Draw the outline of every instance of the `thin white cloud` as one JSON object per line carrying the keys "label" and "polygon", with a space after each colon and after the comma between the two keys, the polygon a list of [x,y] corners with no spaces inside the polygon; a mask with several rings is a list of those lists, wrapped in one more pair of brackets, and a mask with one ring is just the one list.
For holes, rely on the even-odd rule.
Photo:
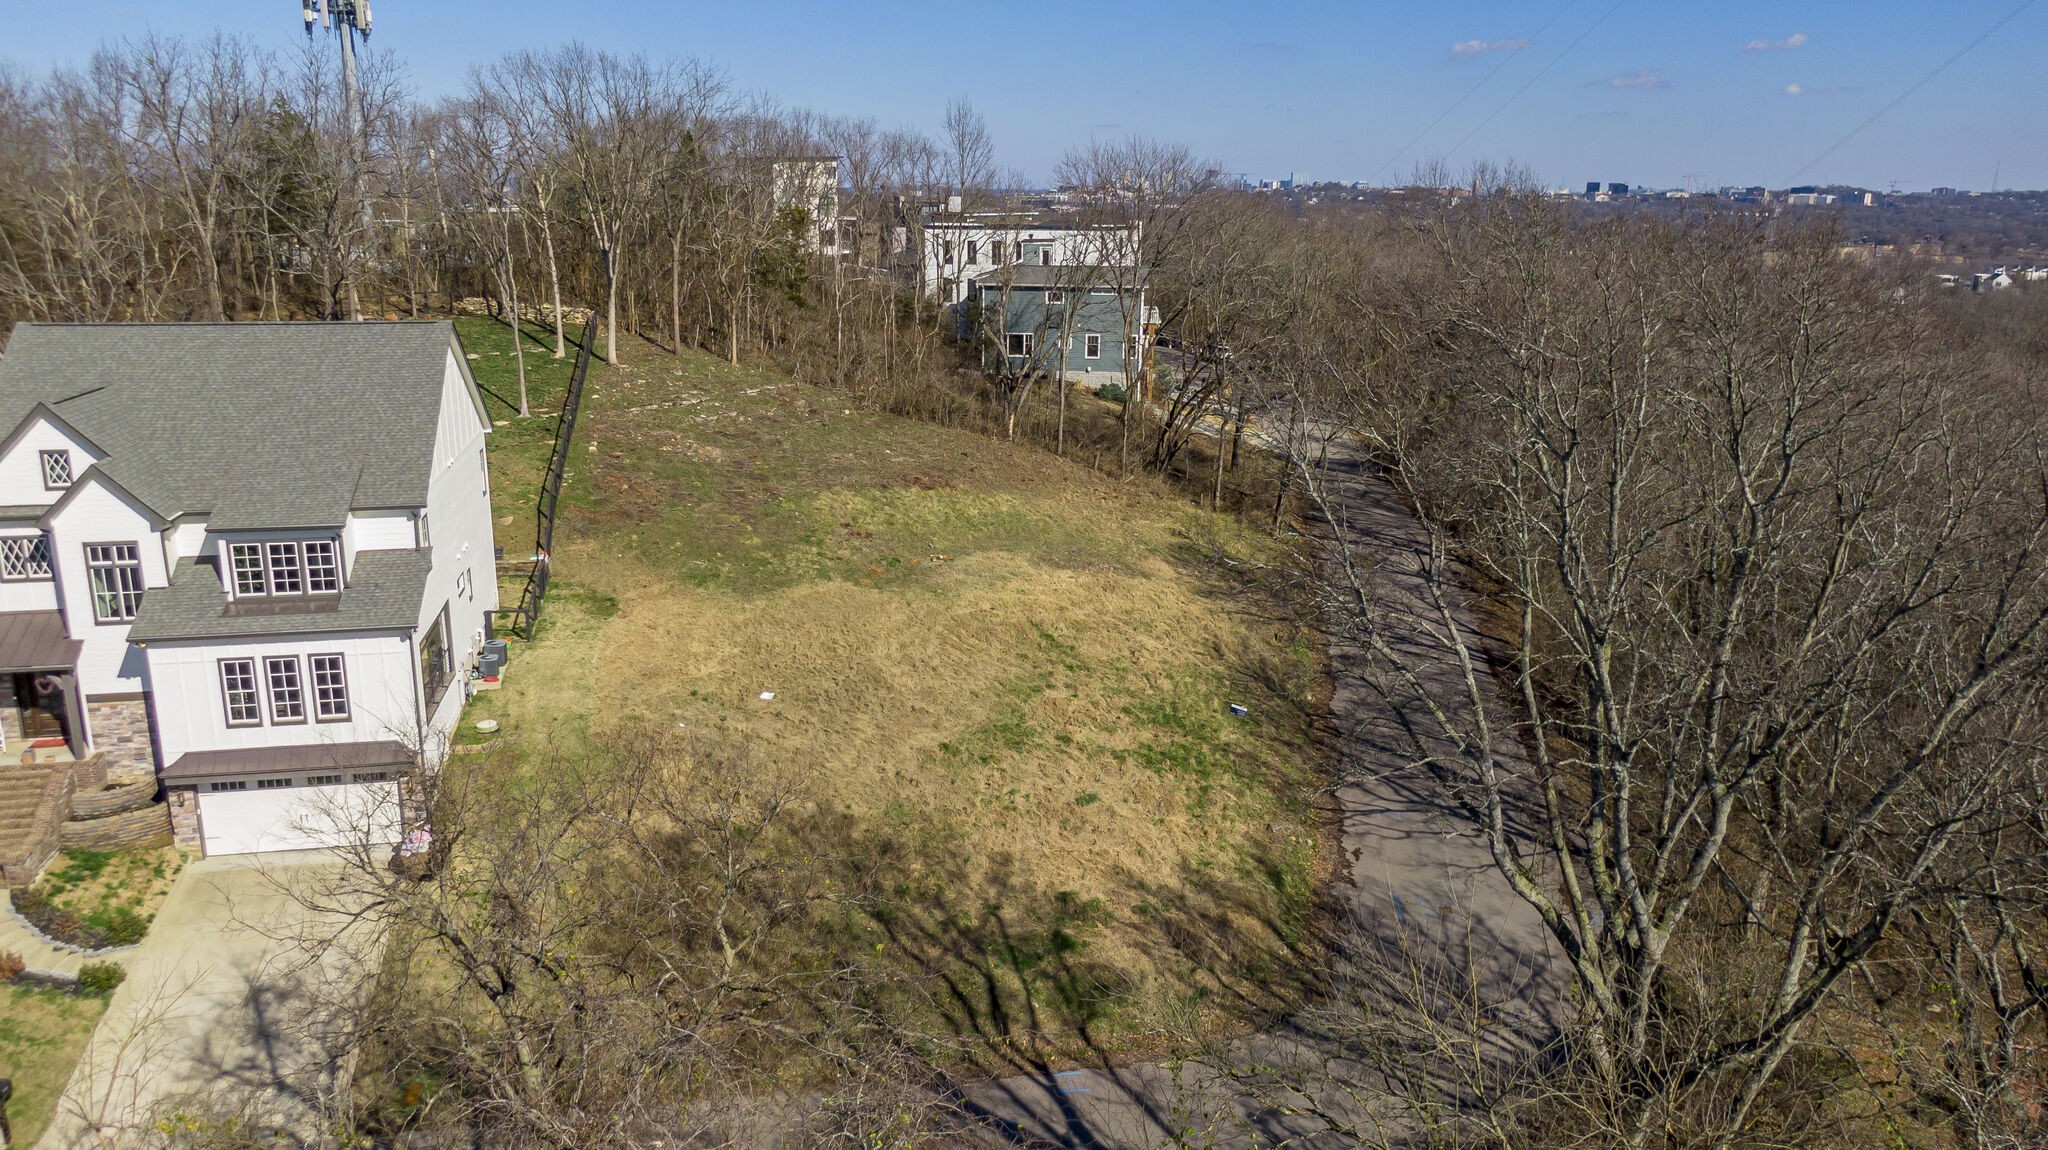
{"label": "thin white cloud", "polygon": [[1634,72],[1612,78],[1605,82],[1606,86],[1616,89],[1650,91],[1667,89],[1671,85],[1654,68],[1642,68]]}
{"label": "thin white cloud", "polygon": [[1797,96],[1802,94],[1804,90],[1802,86],[1796,82],[1787,85],[1782,91],[1784,95],[1791,96]]}
{"label": "thin white cloud", "polygon": [[1857,90],[1851,87],[1839,85],[1832,85],[1817,87],[1810,86],[1795,82],[1785,86],[1781,91],[1785,96],[1819,95],[1832,95],[1852,92]]}
{"label": "thin white cloud", "polygon": [[1796,32],[1783,39],[1774,41],[1761,39],[1752,40],[1742,46],[1742,51],[1751,53],[1795,49],[1802,47],[1809,42],[1809,37],[1804,32]]}
{"label": "thin white cloud", "polygon": [[1471,57],[1501,51],[1515,51],[1527,46],[1529,40],[1524,38],[1489,40],[1473,39],[1456,43],[1450,46],[1449,53],[1454,57]]}

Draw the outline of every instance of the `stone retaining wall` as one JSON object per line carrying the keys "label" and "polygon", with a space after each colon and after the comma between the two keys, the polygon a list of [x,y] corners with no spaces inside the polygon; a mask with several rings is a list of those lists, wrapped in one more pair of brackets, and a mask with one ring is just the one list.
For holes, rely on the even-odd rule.
{"label": "stone retaining wall", "polygon": [[167,806],[152,803],[142,808],[96,818],[66,822],[60,827],[59,840],[62,848],[101,850],[135,849],[170,845],[174,839]]}
{"label": "stone retaining wall", "polygon": [[72,795],[71,816],[74,820],[92,819],[135,810],[151,805],[157,789],[154,779],[120,785],[108,789],[102,784],[87,789],[86,781],[81,777],[79,789]]}

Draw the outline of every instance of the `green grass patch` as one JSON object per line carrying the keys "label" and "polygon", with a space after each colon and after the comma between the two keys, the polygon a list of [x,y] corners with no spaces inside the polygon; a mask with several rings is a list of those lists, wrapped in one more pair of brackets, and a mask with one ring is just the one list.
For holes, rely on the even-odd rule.
{"label": "green grass patch", "polygon": [[66,850],[35,886],[15,893],[15,908],[55,938],[91,948],[132,945],[141,942],[188,856],[175,846],[131,851]]}
{"label": "green grass patch", "polygon": [[13,1079],[14,1095],[8,1109],[16,1146],[33,1147],[56,1112],[57,1102],[86,1046],[107,1002],[100,996],[79,996],[36,987],[0,985],[0,1076]]}

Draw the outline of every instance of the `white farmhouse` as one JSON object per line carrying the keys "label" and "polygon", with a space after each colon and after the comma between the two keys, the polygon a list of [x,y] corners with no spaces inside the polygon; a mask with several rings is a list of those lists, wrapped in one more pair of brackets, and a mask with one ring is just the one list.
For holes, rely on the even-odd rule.
{"label": "white farmhouse", "polygon": [[17,325],[0,366],[0,788],[9,764],[64,756],[100,762],[109,781],[159,777],[179,842],[215,854],[310,847],[344,836],[396,839],[398,779],[419,753],[435,762],[460,714],[467,676],[498,600],[485,442],[491,426],[451,324],[435,323]]}
{"label": "white farmhouse", "polygon": [[[992,213],[929,212],[924,221],[918,281],[928,296],[947,306],[962,305],[975,290],[975,281],[1008,268],[1032,266],[1093,269],[1136,268],[1138,261],[1134,230],[1110,225],[1080,223],[1053,217]],[[1124,274],[1110,278],[1127,281],[1136,277]]]}

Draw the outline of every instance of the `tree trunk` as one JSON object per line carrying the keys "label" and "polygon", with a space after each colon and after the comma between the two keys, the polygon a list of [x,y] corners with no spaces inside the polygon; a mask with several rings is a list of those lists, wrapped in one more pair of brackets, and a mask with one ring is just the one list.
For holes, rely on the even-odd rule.
{"label": "tree trunk", "polygon": [[555,345],[553,354],[558,360],[566,355],[565,325],[561,296],[561,282],[551,227],[544,207],[539,216],[547,262],[552,304]]}
{"label": "tree trunk", "polygon": [[607,305],[606,342],[606,362],[614,366],[619,366],[617,334],[618,306],[617,267],[617,253],[615,247],[607,246],[604,251]]}

